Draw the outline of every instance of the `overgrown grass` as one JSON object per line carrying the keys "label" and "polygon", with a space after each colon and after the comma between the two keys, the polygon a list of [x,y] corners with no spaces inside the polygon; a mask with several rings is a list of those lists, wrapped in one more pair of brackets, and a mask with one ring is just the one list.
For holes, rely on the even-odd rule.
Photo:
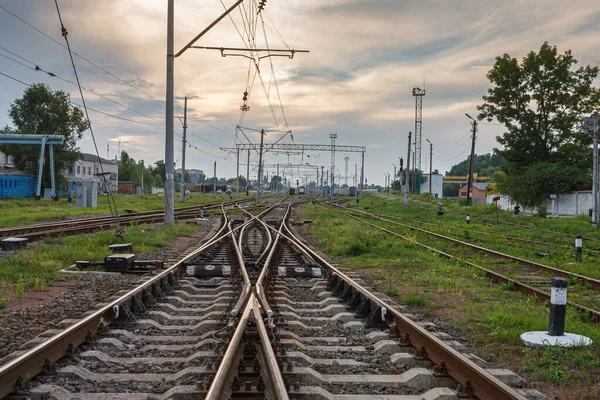
{"label": "overgrown grass", "polygon": [[72,264],[78,260],[103,260],[105,256],[109,255],[108,245],[125,242],[133,244],[134,252],[139,253],[150,252],[167,245],[177,237],[188,236],[197,231],[197,226],[188,224],[175,224],[166,226],[158,225],[145,225],[129,226],[125,230],[123,239],[117,238],[112,231],[106,231],[85,235],[62,237],[46,238],[42,243],[28,247],[8,257],[0,258],[0,281],[18,282],[22,281],[24,289],[34,288],[37,279],[39,287],[41,282],[48,282],[57,278],[59,270]]}
{"label": "overgrown grass", "polygon": [[[97,208],[79,208],[67,206],[67,198],[61,198],[58,202],[50,201],[36,201],[32,198],[20,199],[0,199],[0,228],[27,225],[42,221],[59,220],[70,217],[106,214],[110,213],[106,196],[98,195]],[[130,209],[136,212],[159,210],[164,209],[164,196],[152,195],[139,196],[135,195],[114,195],[118,211],[123,214],[125,209]],[[217,195],[216,201],[211,194],[200,194],[194,193],[182,203],[178,201],[178,196],[175,203],[175,207],[182,207],[229,200],[226,194]],[[241,200],[246,198],[246,194],[241,194],[232,198]]]}
{"label": "overgrown grass", "polygon": [[[520,342],[520,334],[530,331],[545,331],[548,327],[548,310],[546,305],[532,298],[513,291],[511,285],[495,285],[489,282],[481,270],[438,257],[432,253],[414,245],[412,240],[400,240],[343,215],[337,210],[321,206],[303,205],[304,217],[313,220],[308,232],[315,239],[320,250],[335,256],[335,262],[344,267],[369,268],[362,273],[370,276],[379,290],[396,298],[400,303],[413,307],[416,312],[447,321],[467,335],[473,345],[471,351],[486,359],[493,355],[498,366],[510,368],[531,378],[544,382],[544,391],[555,394],[569,392],[586,394],[579,398],[600,399],[600,389],[597,384],[597,378],[600,374],[600,363],[597,356],[600,345],[600,327],[589,322],[587,317],[569,308],[566,323],[567,331],[590,337],[595,343],[588,348],[563,349],[565,357],[544,350],[523,348]],[[361,207],[366,204],[375,212],[380,212],[379,205],[386,211],[402,213],[403,203],[393,204],[392,199],[376,197],[374,202],[368,195],[361,203]],[[361,254],[353,255],[359,248]]]}

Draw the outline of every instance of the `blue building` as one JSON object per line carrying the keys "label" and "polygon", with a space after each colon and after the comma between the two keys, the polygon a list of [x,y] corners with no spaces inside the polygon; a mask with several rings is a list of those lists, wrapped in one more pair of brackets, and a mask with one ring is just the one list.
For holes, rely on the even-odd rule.
{"label": "blue building", "polygon": [[36,191],[36,180],[34,176],[12,175],[0,175],[0,198],[17,197],[31,197],[35,195]]}

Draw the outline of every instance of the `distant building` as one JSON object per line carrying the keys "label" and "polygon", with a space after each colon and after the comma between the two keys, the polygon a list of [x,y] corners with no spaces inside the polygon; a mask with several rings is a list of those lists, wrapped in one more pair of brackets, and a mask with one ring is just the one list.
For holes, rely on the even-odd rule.
{"label": "distant building", "polygon": [[[486,194],[489,183],[473,183],[472,194],[472,199],[486,199]],[[459,198],[466,198],[468,190],[468,183],[459,189]]]}
{"label": "distant building", "polygon": [[[187,174],[188,174],[189,181],[185,183],[200,184],[205,183],[206,177],[203,171],[204,170],[194,169],[186,169]],[[183,169],[179,168],[175,170],[176,174],[181,175]]]}
{"label": "distant building", "polygon": [[121,194],[136,194],[136,186],[134,182],[130,181],[122,181],[118,183],[118,193]]}
{"label": "distant building", "polygon": [[431,178],[432,190],[432,194],[437,198],[443,198],[443,177],[438,170],[434,170],[432,174],[422,174],[422,176],[427,178],[427,182],[421,183],[420,188],[420,192],[421,194],[425,193],[429,193],[429,188],[430,180]]}
{"label": "distant building", "polygon": [[[104,192],[109,191],[116,192],[118,188],[118,166],[117,162],[104,159],[93,154],[83,153],[83,159],[77,161],[73,167],[68,169],[66,173],[70,188],[76,183],[86,181],[93,181],[98,183],[98,188],[99,192]],[[103,172],[107,182],[104,181]],[[69,188],[68,192],[73,191]],[[102,163],[102,169],[100,166]]]}
{"label": "distant building", "polygon": [[[118,165],[116,162],[100,158],[93,154],[83,153],[83,158],[77,161],[73,167],[63,172],[66,176],[67,182],[65,186],[61,183],[57,183],[57,192],[64,194],[71,193],[84,182],[92,181],[97,183],[99,192],[103,192],[107,191],[107,187],[115,193],[118,185]],[[14,165],[12,158],[0,151],[0,179],[4,178],[0,184],[3,190],[0,193],[0,197],[29,197],[35,195],[36,176],[17,170]],[[102,173],[102,168],[107,179],[107,184],[105,184]],[[103,165],[100,169],[100,161]]]}

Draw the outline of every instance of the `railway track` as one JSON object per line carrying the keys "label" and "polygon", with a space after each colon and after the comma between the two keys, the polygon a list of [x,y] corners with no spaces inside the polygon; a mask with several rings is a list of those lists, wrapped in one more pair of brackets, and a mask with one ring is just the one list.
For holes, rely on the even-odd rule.
{"label": "railway track", "polygon": [[[530,243],[546,249],[559,247],[572,250],[574,246],[564,243],[560,243],[556,242],[552,243],[519,236],[508,236],[498,232],[488,232],[469,229],[418,220],[386,214],[376,214],[381,217],[399,221],[403,221],[408,224],[425,225],[430,226],[437,230],[443,230],[451,232],[462,232],[466,235],[472,236],[470,241],[478,241],[479,237],[483,236],[487,237],[492,236],[511,242],[515,242],[516,244],[525,243]],[[591,249],[586,245],[582,252],[594,256],[600,255],[600,250]],[[497,226],[491,225],[490,226],[497,228]],[[570,239],[574,238],[572,235]],[[592,240],[588,238],[587,240]]]}
{"label": "railway track", "polygon": [[[30,240],[37,240],[43,237],[55,235],[72,235],[93,232],[112,228],[115,226],[114,217],[110,216],[101,216],[99,217],[86,217],[63,221],[0,229],[0,239],[11,237],[27,238]],[[222,204],[231,207],[237,204],[247,203],[251,200],[211,203],[201,205],[178,208],[175,211],[175,220],[184,220],[197,218],[201,207],[208,211],[218,211]],[[121,225],[127,225],[133,223],[159,223],[164,221],[164,212],[162,211],[153,211],[118,215]]]}
{"label": "railway track", "polygon": [[[510,255],[423,229],[374,214],[358,210],[347,210],[351,212],[342,211],[346,216],[356,219],[384,232],[411,241],[415,240],[406,236],[382,226],[368,222],[365,218],[375,219],[390,225],[409,229],[430,236],[435,244],[431,246],[420,242],[414,242],[419,246],[430,250],[443,257],[457,260],[484,272],[489,279],[498,283],[509,283],[513,289],[532,296],[541,301],[550,301],[551,278],[557,276],[566,278],[570,280],[569,292],[577,298],[577,302],[567,301],[568,305],[588,315],[591,321],[596,323],[600,322],[600,311],[597,306],[600,299],[600,280]],[[483,253],[489,256],[484,267],[468,260],[477,254]],[[467,250],[456,250],[459,248],[467,248]]]}
{"label": "railway track", "polygon": [[485,363],[431,324],[404,313],[402,307],[369,288],[354,274],[335,267],[305,244],[288,224],[293,204],[278,203],[255,216],[245,209],[245,216],[229,217],[222,207],[222,223],[210,240],[187,251],[183,258],[158,275],[146,280],[135,289],[107,302],[95,311],[62,330],[47,333],[34,342],[33,347],[0,364],[0,398],[59,399],[270,399],[392,400],[509,399],[543,399],[538,391],[522,388],[524,381],[509,371],[486,368]]}

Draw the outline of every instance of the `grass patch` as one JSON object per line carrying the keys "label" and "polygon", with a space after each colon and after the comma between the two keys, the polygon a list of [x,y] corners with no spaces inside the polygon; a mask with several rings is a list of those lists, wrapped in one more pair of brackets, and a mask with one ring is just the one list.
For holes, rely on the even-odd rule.
{"label": "grass patch", "polygon": [[421,294],[409,294],[402,297],[402,303],[403,303],[409,306],[424,306],[425,304],[425,296]]}
{"label": "grass patch", "polygon": [[[110,214],[106,196],[98,195],[98,208],[79,208],[67,206],[67,197],[55,201],[36,201],[32,198],[0,199],[0,213],[4,216],[0,221],[0,228],[28,225],[43,221],[58,221],[65,218],[91,215]],[[130,209],[136,212],[152,211],[164,209],[164,196],[152,195],[139,196],[135,195],[114,195],[118,211],[123,215],[125,209]],[[176,200],[175,207],[183,207],[209,203],[217,201],[228,201],[229,197],[225,194],[217,195],[216,201],[211,194],[204,194],[194,193],[183,203]],[[233,195],[234,200],[242,200],[247,198],[245,194]]]}
{"label": "grass patch", "polygon": [[18,295],[20,286],[23,290],[36,288],[36,281],[39,290],[44,290],[45,283],[57,278],[59,270],[74,263],[78,260],[103,260],[105,256],[109,255],[108,245],[125,242],[132,243],[135,253],[147,253],[167,245],[177,237],[189,236],[197,231],[198,227],[190,224],[156,225],[142,225],[128,226],[125,230],[123,239],[117,238],[112,231],[106,231],[84,235],[47,238],[39,244],[25,248],[14,255],[0,259],[0,281],[9,282],[16,282]]}
{"label": "grass patch", "polygon": [[[597,356],[600,346],[600,327],[589,323],[586,316],[568,307],[566,323],[567,331],[590,337],[595,343],[589,348],[562,349],[568,356],[548,352],[544,349],[524,349],[520,342],[520,334],[530,331],[545,331],[548,327],[548,312],[547,305],[513,290],[511,285],[497,285],[490,283],[481,270],[458,262],[441,258],[414,244],[414,240],[425,241],[423,233],[412,233],[408,240],[397,239],[365,224],[343,215],[337,210],[322,206],[303,205],[303,215],[313,221],[307,232],[322,251],[334,256],[335,262],[341,266],[358,268],[374,282],[377,289],[397,299],[400,303],[420,307],[419,313],[449,322],[468,339],[472,346],[470,350],[486,360],[495,355],[491,366],[509,368],[541,383],[539,389],[546,394],[563,398],[600,398],[600,388],[597,384],[597,378],[600,374],[600,362]],[[397,202],[389,201],[394,195],[366,195],[360,204],[369,207],[373,212],[404,215],[402,199],[397,196]],[[465,209],[455,204],[447,204],[443,224],[449,223],[464,227],[464,214],[452,217]],[[418,205],[413,201],[408,209],[416,209],[420,219],[438,222],[435,204]],[[469,209],[472,223],[474,218],[486,218],[486,207],[476,211]],[[360,255],[349,254],[355,240],[359,241]],[[494,227],[477,226],[478,229],[494,231]],[[514,248],[498,239],[498,245]],[[526,251],[526,247],[516,247],[520,251]],[[402,235],[402,228],[393,228]],[[513,229],[527,231],[523,228],[517,227]]]}

